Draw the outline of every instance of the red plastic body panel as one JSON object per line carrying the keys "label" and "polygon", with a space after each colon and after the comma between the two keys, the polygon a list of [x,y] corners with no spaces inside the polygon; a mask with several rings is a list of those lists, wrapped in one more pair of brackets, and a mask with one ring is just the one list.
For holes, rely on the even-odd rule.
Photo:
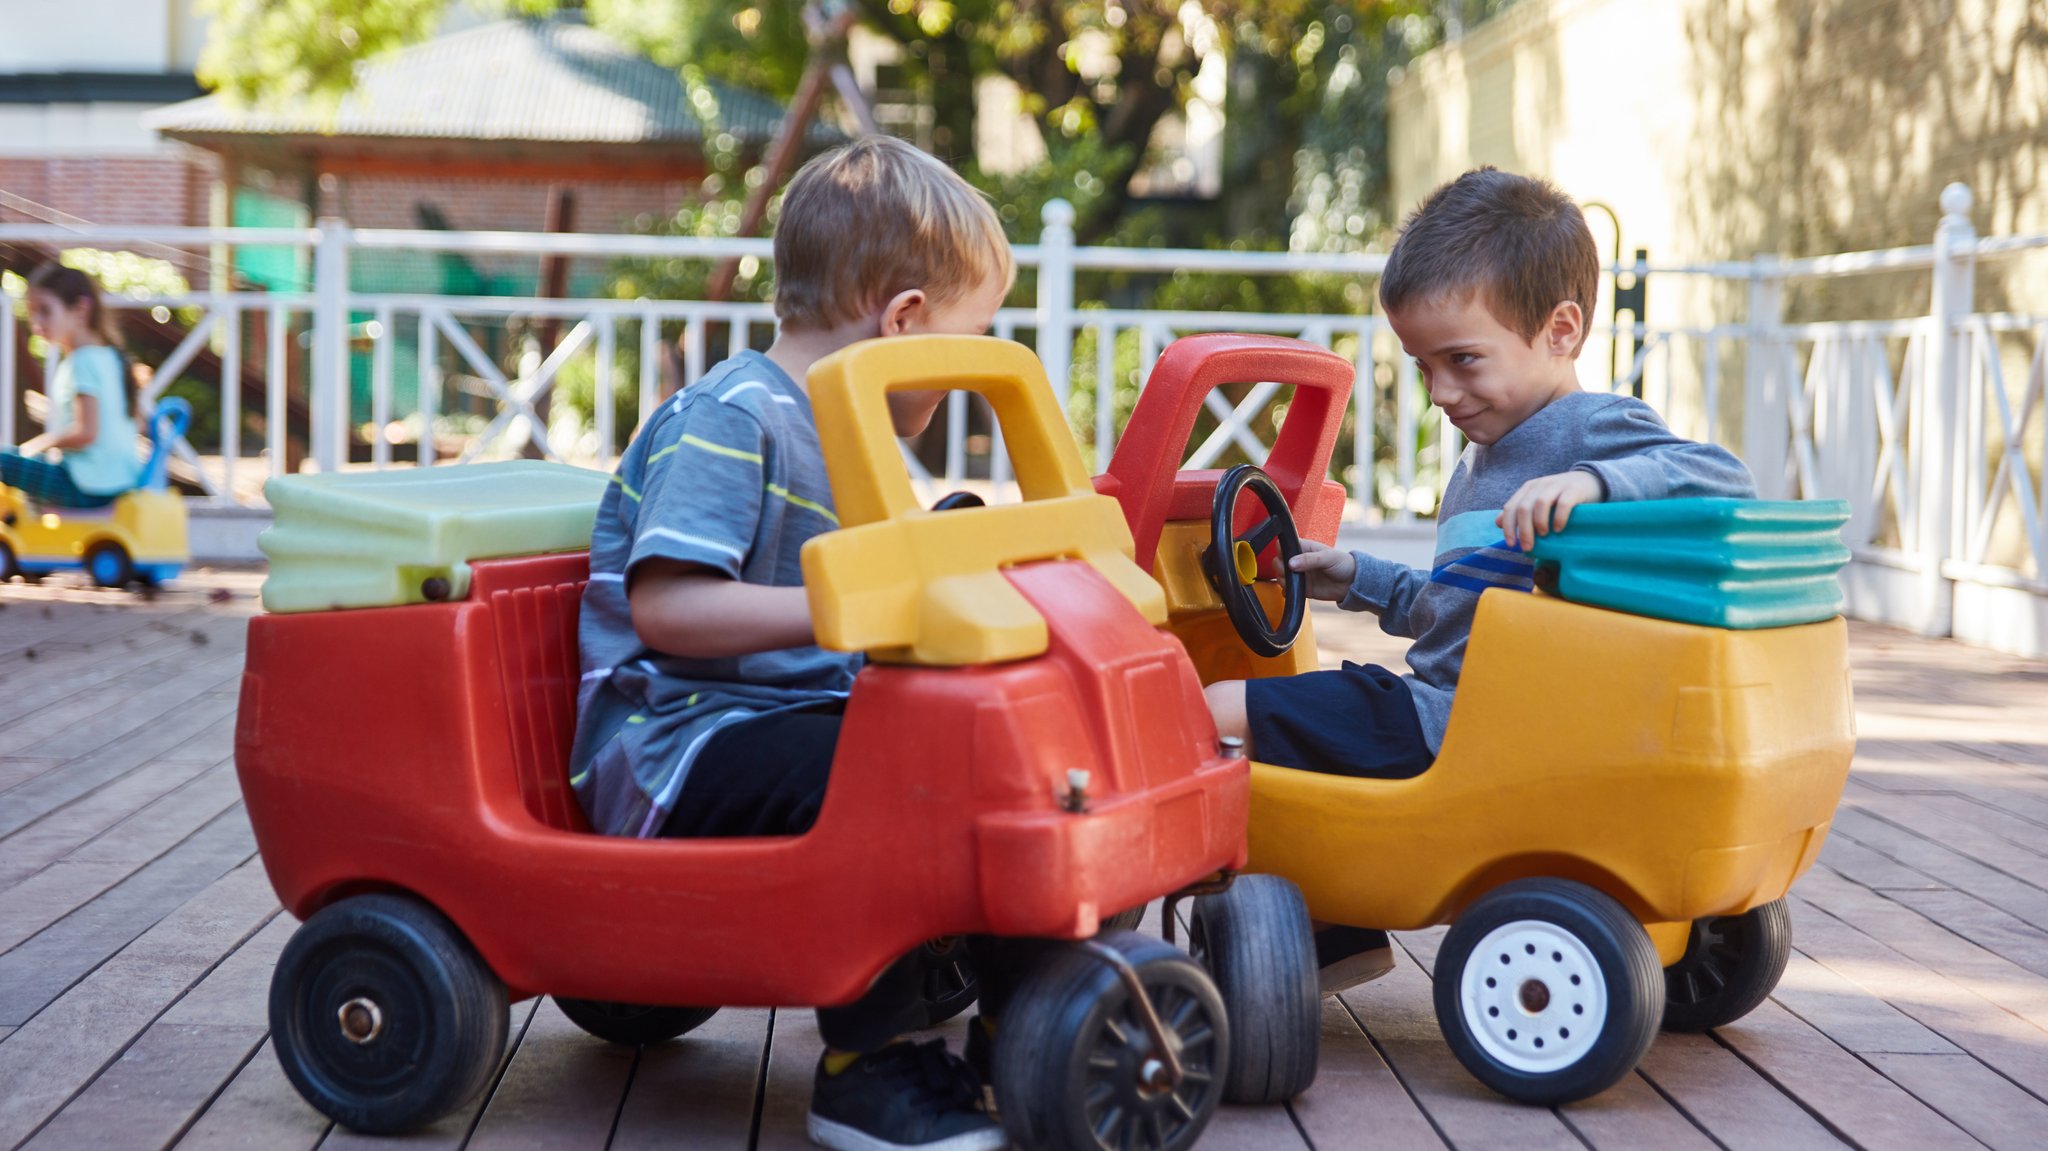
{"label": "red plastic body panel", "polygon": [[[1008,578],[1049,620],[1050,649],[1036,660],[961,669],[868,666],[857,678],[818,827],[801,838],[642,841],[589,834],[564,780],[576,677],[575,621],[584,556],[480,562],[469,599],[457,603],[263,617],[252,620],[236,740],[238,773],[266,868],[282,902],[300,917],[357,890],[407,889],[449,914],[513,991],[653,1004],[830,1005],[855,1000],[885,965],[926,938],[965,931],[1077,939],[1095,931],[1098,919],[1243,862],[1250,775],[1243,759],[1222,759],[1193,668],[1176,639],[1148,625],[1103,578],[1082,562],[1051,562],[1012,569]],[[1073,814],[1059,804],[1070,767],[1091,771],[1087,810]]]}
{"label": "red plastic body panel", "polygon": [[1333,544],[1345,497],[1344,487],[1326,478],[1356,369],[1347,359],[1312,343],[1280,337],[1229,333],[1188,336],[1170,344],[1154,366],[1105,474],[1095,478],[1096,490],[1120,500],[1136,544],[1136,563],[1152,572],[1161,531],[1167,521],[1208,519],[1220,470],[1178,470],[1204,400],[1211,390],[1225,384],[1267,381],[1294,386],[1284,423],[1263,466],[1286,498],[1302,537]]}

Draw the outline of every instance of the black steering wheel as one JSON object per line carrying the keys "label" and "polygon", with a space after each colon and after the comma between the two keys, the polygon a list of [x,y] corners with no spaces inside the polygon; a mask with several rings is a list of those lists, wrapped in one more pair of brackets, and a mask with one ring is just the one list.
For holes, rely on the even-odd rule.
{"label": "black steering wheel", "polygon": [[[1211,516],[1212,541],[1204,556],[1205,570],[1240,638],[1255,655],[1271,658],[1287,653],[1298,636],[1306,611],[1306,577],[1289,566],[1289,561],[1303,551],[1292,513],[1276,483],[1258,466],[1243,463],[1228,470],[1217,485]],[[1271,622],[1255,588],[1259,556],[1277,539],[1283,598],[1281,618],[1277,625]],[[1253,491],[1265,508],[1268,516],[1241,536],[1234,535],[1235,509],[1240,492]]]}
{"label": "black steering wheel", "polygon": [[930,510],[937,512],[985,506],[985,501],[977,494],[967,491],[955,491],[941,498],[933,504]]}

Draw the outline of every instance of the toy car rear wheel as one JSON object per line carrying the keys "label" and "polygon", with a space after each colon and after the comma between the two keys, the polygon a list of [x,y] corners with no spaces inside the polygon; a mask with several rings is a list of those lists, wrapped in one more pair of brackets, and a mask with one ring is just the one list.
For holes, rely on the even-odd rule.
{"label": "toy car rear wheel", "polygon": [[456,927],[435,909],[409,896],[374,894],[348,898],[318,911],[295,932],[280,955],[270,988],[269,1013],[274,1045],[285,1074],[309,1105],[342,1125],[373,1134],[400,1133],[428,1124],[471,1102],[492,1079],[508,1035],[507,990]]}
{"label": "toy car rear wheel", "polygon": [[1740,1019],[1761,1004],[1776,986],[1788,963],[1792,931],[1790,914],[1782,898],[1737,916],[1703,918],[1693,922],[1685,955],[1665,971],[1666,999],[1662,1023],[1665,1030],[1703,1032]]}
{"label": "toy car rear wheel", "polygon": [[22,573],[13,550],[6,542],[0,542],[0,583],[6,583]]}
{"label": "toy car rear wheel", "polygon": [[961,936],[948,936],[928,941],[919,949],[918,956],[922,989],[927,1009],[926,1026],[934,1027],[962,1013],[978,999],[980,992],[979,980],[971,960],[966,939]]}
{"label": "toy car rear wheel", "polygon": [[91,546],[84,555],[84,569],[98,586],[112,588],[123,588],[135,580],[134,564],[127,551],[118,542],[102,541]]}
{"label": "toy car rear wheel", "polygon": [[1058,951],[1024,979],[995,1036],[994,1077],[998,1105],[1008,1135],[1024,1151],[1186,1151],[1202,1133],[1221,1099],[1222,1080],[1229,1064],[1230,1026],[1222,1001],[1207,973],[1187,954],[1161,940],[1126,931],[1099,936],[1096,942],[1117,952],[1135,971],[1183,1071],[1178,1082],[1168,1082],[1138,1006],[1111,964],[1079,946]]}
{"label": "toy car rear wheel", "polygon": [[1298,887],[1277,875],[1241,875],[1224,891],[1195,899],[1189,925],[1189,950],[1213,977],[1231,1022],[1232,1055],[1223,1095],[1232,1103],[1268,1103],[1286,1100],[1306,1090],[1316,1077],[1320,1042],[1320,997],[1313,933],[1307,908]]}
{"label": "toy car rear wheel", "polygon": [[554,996],[555,1004],[569,1020],[590,1035],[608,1042],[628,1046],[640,1046],[662,1042],[679,1037],[701,1026],[716,1014],[717,1008],[636,1005],[604,1001],[574,999]]}
{"label": "toy car rear wheel", "polygon": [[1509,883],[1475,901],[1447,932],[1436,962],[1434,996],[1439,1025],[1455,1055],[1475,1077],[1502,1094],[1525,1103],[1552,1105],[1585,1098],[1608,1088],[1633,1069],[1652,1042],[1664,1010],[1664,979],[1655,949],[1642,925],[1612,898],[1585,885],[1557,879],[1531,879]]}

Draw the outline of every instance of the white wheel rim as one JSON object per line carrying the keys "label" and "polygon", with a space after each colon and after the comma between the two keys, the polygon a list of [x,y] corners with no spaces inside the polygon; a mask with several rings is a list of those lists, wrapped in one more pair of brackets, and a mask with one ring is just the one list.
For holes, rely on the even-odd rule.
{"label": "white wheel rim", "polygon": [[1596,1043],[1608,1019],[1608,993],[1596,959],[1582,940],[1561,926],[1538,920],[1517,920],[1491,930],[1467,956],[1460,978],[1460,1003],[1467,1032],[1492,1059],[1518,1072],[1540,1074],[1562,1071],[1582,1059]]}

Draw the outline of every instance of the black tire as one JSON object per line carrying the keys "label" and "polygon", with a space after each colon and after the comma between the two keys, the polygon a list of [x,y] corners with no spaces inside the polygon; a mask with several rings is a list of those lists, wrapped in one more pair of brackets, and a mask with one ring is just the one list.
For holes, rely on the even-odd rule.
{"label": "black tire", "polygon": [[977,1001],[980,991],[978,977],[970,957],[966,939],[961,936],[948,936],[928,941],[918,951],[922,992],[926,1006],[926,1027],[935,1027],[958,1015]]}
{"label": "black tire", "polygon": [[127,551],[117,542],[101,541],[88,548],[83,557],[83,568],[98,586],[110,588],[125,588],[135,580],[134,564]]}
{"label": "black tire", "polygon": [[1115,931],[1138,931],[1149,905],[1142,904],[1136,907],[1119,912],[1099,922],[1098,936]]}
{"label": "black tire", "polygon": [[1666,999],[1662,1021],[1664,1029],[1685,1032],[1703,1032],[1738,1020],[1760,1005],[1777,985],[1789,960],[1792,931],[1790,914],[1783,898],[1736,916],[1704,918],[1693,922],[1685,955],[1665,971]]}
{"label": "black tire", "polygon": [[1252,1104],[1280,1102],[1304,1092],[1316,1078],[1320,1042],[1321,1008],[1313,931],[1305,903],[1296,885],[1276,875],[1240,875],[1225,891],[1196,898],[1190,919],[1189,950],[1210,971],[1232,1024],[1231,1060],[1224,1093],[1227,1102]]}
{"label": "black tire", "polygon": [[270,988],[269,1012],[274,1044],[285,1074],[307,1103],[345,1127],[373,1134],[396,1134],[432,1123],[475,1099],[493,1077],[508,1035],[507,990],[454,925],[429,905],[406,896],[375,894],[349,898],[318,911],[295,932],[280,955]]}
{"label": "black tire", "polygon": [[21,572],[14,552],[11,546],[4,542],[0,542],[0,583],[5,583],[11,580]]}
{"label": "black tire", "polygon": [[1455,1055],[1475,1077],[1510,1099],[1552,1106],[1598,1094],[1629,1073],[1649,1048],[1664,1012],[1664,978],[1655,949],[1642,925],[1609,896],[1584,885],[1554,878],[1513,881],[1479,899],[1461,915],[1443,940],[1436,963],[1434,996],[1439,1025]]}
{"label": "black tire", "polygon": [[699,1027],[716,1014],[716,1008],[635,1005],[603,1001],[573,999],[555,996],[554,1003],[569,1020],[588,1034],[611,1043],[635,1047],[658,1043],[679,1037]]}
{"label": "black tire", "polygon": [[1200,1135],[1220,1102],[1230,1046],[1230,1023],[1211,979],[1191,957],[1161,940],[1119,931],[1097,938],[1134,966],[1176,1049],[1184,1071],[1182,1081],[1160,1091],[1147,1090],[1139,1081],[1140,1071],[1152,1062],[1152,1043],[1118,974],[1109,963],[1079,947],[1061,949],[1029,973],[995,1034],[994,1077],[998,1105],[1007,1134],[1022,1151],[1186,1151]]}

